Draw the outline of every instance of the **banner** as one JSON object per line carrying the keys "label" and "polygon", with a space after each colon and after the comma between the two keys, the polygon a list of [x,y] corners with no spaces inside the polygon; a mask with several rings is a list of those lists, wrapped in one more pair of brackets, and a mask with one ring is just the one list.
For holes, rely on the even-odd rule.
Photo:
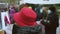
{"label": "banner", "polygon": [[25,3],[36,4],[60,4],[60,0],[21,0],[20,3],[22,2]]}

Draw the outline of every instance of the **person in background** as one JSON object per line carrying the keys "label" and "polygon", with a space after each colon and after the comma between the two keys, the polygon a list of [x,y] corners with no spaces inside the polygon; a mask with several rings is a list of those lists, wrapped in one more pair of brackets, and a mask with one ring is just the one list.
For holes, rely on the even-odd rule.
{"label": "person in background", "polygon": [[40,10],[40,6],[38,5],[30,4],[30,5],[34,11],[35,11],[37,15],[36,22],[39,26],[40,24],[40,14],[41,16]]}
{"label": "person in background", "polygon": [[19,11],[20,10],[22,9],[20,8],[27,7],[29,6],[27,4],[24,4],[20,5]]}
{"label": "person in background", "polygon": [[46,13],[45,17],[43,17],[41,22],[45,27],[45,34],[56,34],[56,30],[59,25],[59,23],[58,16],[57,16],[55,7],[49,7],[49,10],[47,11],[45,11],[45,15]]}
{"label": "person in background", "polygon": [[18,8],[19,6],[15,4],[13,7],[15,11],[15,13],[18,12]]}
{"label": "person in background", "polygon": [[[20,8],[22,9],[18,12],[14,14],[13,18],[15,22],[15,25],[14,23],[12,34],[41,34],[41,26],[38,26],[36,23],[36,18],[37,16],[35,12],[31,9],[27,7],[22,7],[24,8]],[[17,16],[17,17],[16,18],[16,16]]]}
{"label": "person in background", "polygon": [[43,18],[44,17],[46,17],[48,9],[46,6],[42,6],[40,10],[41,15],[40,16],[40,25],[42,26],[42,30],[43,34],[45,33],[45,25],[42,24],[41,21]]}
{"label": "person in background", "polygon": [[39,5],[35,5],[35,11],[37,15],[36,21],[40,21],[41,14],[40,11],[40,6]]}
{"label": "person in background", "polygon": [[12,5],[10,5],[9,10],[10,21],[12,24],[13,20],[13,15],[15,12],[15,11]]}
{"label": "person in background", "polygon": [[26,3],[24,4],[25,3],[21,4],[19,10],[21,10],[21,8],[26,7],[30,8],[31,10],[32,8],[31,4]]}

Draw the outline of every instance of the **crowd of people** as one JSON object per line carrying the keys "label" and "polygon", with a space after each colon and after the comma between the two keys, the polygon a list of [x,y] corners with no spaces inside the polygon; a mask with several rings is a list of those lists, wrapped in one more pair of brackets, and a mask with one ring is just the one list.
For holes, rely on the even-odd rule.
{"label": "crowd of people", "polygon": [[46,7],[48,6],[43,6],[39,7],[39,5],[27,4],[22,4],[19,8],[19,10],[16,10],[18,9],[12,6],[9,7],[9,12],[10,20],[11,24],[15,24],[13,25],[12,34],[42,34],[42,30],[45,30],[45,34],[56,34],[56,30],[59,25],[59,20],[58,16],[56,12],[56,8],[54,6]]}

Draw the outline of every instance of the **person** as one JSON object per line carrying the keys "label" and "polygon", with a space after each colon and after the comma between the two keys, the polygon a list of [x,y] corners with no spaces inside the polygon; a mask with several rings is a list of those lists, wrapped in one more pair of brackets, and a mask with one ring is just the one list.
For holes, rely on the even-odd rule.
{"label": "person", "polygon": [[15,12],[14,8],[12,7],[14,6],[10,6],[9,9],[9,14],[11,24],[13,21],[13,15]]}
{"label": "person", "polygon": [[23,4],[25,3],[21,4],[19,10],[21,10],[21,8],[26,7],[28,7],[28,4]]}
{"label": "person", "polygon": [[35,11],[37,15],[36,21],[40,21],[41,15],[40,10],[40,6],[38,5],[35,6]]}
{"label": "person", "polygon": [[18,5],[15,4],[13,7],[13,8],[15,11],[15,13],[18,12]]}
{"label": "person", "polygon": [[[15,23],[13,27],[12,34],[41,34],[41,30],[42,30],[40,25],[37,25],[36,23],[36,19],[37,15],[36,14],[32,9],[27,7],[23,7],[20,11],[14,14],[13,18],[15,22]],[[16,18],[16,16],[17,16],[17,17]]]}
{"label": "person", "polygon": [[42,19],[46,17],[47,13],[48,10],[46,6],[42,6],[40,10],[40,15],[41,13],[40,18],[40,25],[42,26],[42,30],[43,34],[45,34],[45,24],[44,26],[41,22]]}
{"label": "person", "polygon": [[58,16],[57,16],[55,7],[49,7],[49,10],[51,11],[47,11],[47,15],[45,19],[45,16],[41,23],[45,26],[45,34],[56,34],[56,30],[59,25],[59,23]]}
{"label": "person", "polygon": [[30,5],[34,11],[35,11],[37,15],[36,22],[39,26],[40,24],[40,17],[41,19],[40,7],[37,3],[37,5],[31,4]]}

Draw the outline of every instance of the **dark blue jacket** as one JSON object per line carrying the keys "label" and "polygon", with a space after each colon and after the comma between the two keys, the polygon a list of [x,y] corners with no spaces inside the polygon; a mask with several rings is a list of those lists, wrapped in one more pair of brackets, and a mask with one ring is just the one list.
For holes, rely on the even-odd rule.
{"label": "dark blue jacket", "polygon": [[42,16],[41,17],[42,13],[40,13],[40,7],[37,8],[35,8],[35,11],[37,15],[36,21],[40,21],[40,20]]}

